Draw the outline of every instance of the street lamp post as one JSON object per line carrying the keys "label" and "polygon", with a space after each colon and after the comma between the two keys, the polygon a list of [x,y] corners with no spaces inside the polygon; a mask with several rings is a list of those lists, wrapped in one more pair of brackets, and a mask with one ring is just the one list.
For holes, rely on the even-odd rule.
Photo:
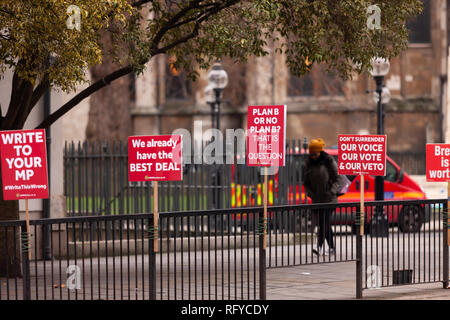
{"label": "street lamp post", "polygon": [[[374,78],[376,84],[376,88],[374,94],[374,99],[377,104],[377,134],[382,135],[384,134],[384,106],[390,101],[390,92],[384,85],[384,78],[388,73],[390,68],[390,64],[388,60],[383,58],[374,58],[372,61],[372,69],[370,73]],[[371,220],[371,235],[378,236],[388,236],[388,221],[382,206],[377,206],[375,215]],[[384,176],[375,176],[375,200],[384,200]]]}
{"label": "street lamp post", "polygon": [[211,113],[211,127],[212,129],[215,125],[215,96],[214,89],[209,85],[207,86],[206,86],[204,90],[205,98],[207,103],[210,107]]}
{"label": "street lamp post", "polygon": [[[216,129],[220,130],[220,107],[223,90],[224,90],[228,83],[228,77],[227,73],[223,68],[220,62],[216,62],[213,66],[212,70],[208,74],[208,85],[205,90],[205,94],[208,88],[208,95],[209,103],[214,103],[214,111],[216,123],[215,124]],[[214,96],[214,100],[212,100],[213,96],[210,92],[212,89]]]}
{"label": "street lamp post", "polygon": [[[207,102],[211,107],[211,127],[220,130],[220,107],[223,90],[224,90],[228,83],[228,77],[227,73],[223,68],[220,62],[216,62],[208,74],[208,85],[205,89],[205,95]],[[216,164],[212,173],[212,182],[214,189],[212,200],[214,209],[218,209],[222,207],[221,200],[221,194],[219,188],[221,184],[220,169]],[[222,143],[222,141],[215,141],[215,143]],[[219,134],[216,138],[217,140],[220,136]]]}

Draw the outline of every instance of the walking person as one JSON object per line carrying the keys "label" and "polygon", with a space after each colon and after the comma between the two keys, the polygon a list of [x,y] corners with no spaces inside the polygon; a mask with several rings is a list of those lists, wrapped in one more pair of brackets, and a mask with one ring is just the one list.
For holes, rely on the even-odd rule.
{"label": "walking person", "polygon": [[[309,147],[309,155],[305,161],[303,170],[302,179],[305,190],[307,196],[311,198],[312,203],[332,203],[337,202],[339,188],[338,173],[337,165],[333,157],[328,154],[324,151],[325,142],[321,138],[310,140]],[[330,220],[334,209],[321,209],[315,213],[318,217],[318,241],[317,248],[312,250],[316,255],[327,254],[331,255],[335,253],[334,243]],[[329,250],[325,251],[324,246],[325,238],[328,244]]]}

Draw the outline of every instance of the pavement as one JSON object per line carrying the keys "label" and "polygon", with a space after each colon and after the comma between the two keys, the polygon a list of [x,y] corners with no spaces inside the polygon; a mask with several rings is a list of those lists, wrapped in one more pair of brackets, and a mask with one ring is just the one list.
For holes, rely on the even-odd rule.
{"label": "pavement", "polygon": [[[248,300],[259,299],[258,249],[250,248],[245,250],[231,250],[187,252],[178,252],[170,255],[163,253],[156,258],[157,299],[228,300]],[[132,254],[119,257],[98,257],[93,259],[40,261],[31,265],[31,296],[33,300],[99,299],[106,300],[148,300],[150,295],[149,286],[150,280],[148,255]],[[274,257],[274,247],[268,248],[267,255],[268,261],[266,273],[266,296],[268,300],[349,300],[356,299],[356,261],[329,263],[329,255],[311,264],[291,266],[295,263],[311,263],[312,255],[304,246],[301,257],[297,247],[292,245],[288,247],[278,247],[278,259]],[[363,290],[363,300],[450,300],[450,290],[445,290],[440,282],[424,284],[418,284]],[[385,284],[392,284],[392,271],[402,266],[416,270],[412,281],[424,281],[421,271],[426,270],[426,274],[431,280],[438,279],[442,271],[439,264],[430,263],[434,257],[423,260],[418,270],[420,260],[421,245],[411,250],[403,251],[389,263],[380,259],[376,263],[388,268],[387,277],[385,268]],[[22,298],[22,278],[8,281],[0,278],[0,300]],[[69,283],[76,284],[67,280],[74,271],[67,270],[70,265],[79,265],[79,289],[68,290]],[[347,246],[336,243],[339,250],[334,257],[341,260],[341,251]],[[349,260],[354,259],[354,251],[342,251]],[[343,236],[340,240],[355,241],[351,236]],[[396,241],[397,233],[389,241],[397,247]],[[377,241],[386,244],[387,238],[382,238]],[[363,282],[367,274],[363,271]],[[364,241],[373,241],[370,237]],[[297,255],[293,255],[295,247]],[[367,264],[372,264],[370,259]],[[363,269],[367,267],[364,263]]]}
{"label": "pavement", "polygon": [[[339,263],[298,266],[285,268],[271,269],[267,269],[267,298],[270,300],[347,300],[356,299],[356,262]],[[393,287],[388,287],[369,289],[363,290],[363,300],[450,300],[450,289],[443,289],[443,285],[440,283],[419,284]],[[447,183],[437,182],[426,182],[426,175],[411,175],[410,177],[420,185],[424,190],[428,199],[447,199]]]}
{"label": "pavement", "polygon": [[[117,257],[86,259],[78,262],[71,260],[32,264],[31,269],[31,291],[32,299],[137,299],[149,299],[149,283],[148,256],[130,253],[122,258]],[[248,257],[243,250],[236,250],[231,257],[225,247],[222,254],[209,256],[209,252],[204,251],[191,254],[187,252],[178,252],[169,259],[166,253],[157,258],[157,299],[216,299],[255,299],[260,295],[257,281],[259,273],[250,271],[255,269],[257,251],[253,248],[247,249]],[[349,300],[356,299],[356,261],[344,262],[296,265],[267,269],[267,300]],[[442,283],[416,284],[363,290],[363,300],[450,300],[450,289],[443,289]],[[267,251],[269,266],[289,264],[289,261],[307,262],[306,258],[310,253],[304,251],[295,257],[294,244],[283,248],[277,247],[284,253],[280,259],[274,260],[271,251]],[[442,199],[447,197],[447,183],[428,183],[424,176],[411,176],[423,187],[429,199]],[[9,280],[0,279],[0,299],[22,299],[22,279]],[[67,267],[74,264],[80,265],[82,277],[79,290],[68,290],[66,280],[69,275]],[[351,244],[354,240],[344,232],[337,246],[340,255],[348,253],[351,260],[354,253]],[[409,261],[410,253],[415,258],[414,252],[422,247],[416,247],[406,252]],[[403,240],[401,238],[391,237],[391,245]],[[434,231],[430,223],[425,230]],[[186,273],[190,267],[191,277]],[[401,264],[397,258],[397,266]]]}
{"label": "pavement", "polygon": [[[267,300],[349,300],[356,299],[356,262],[310,265],[267,270]],[[384,288],[363,290],[363,300],[450,300],[450,289],[443,289],[442,283],[432,283],[428,284],[421,284]]]}

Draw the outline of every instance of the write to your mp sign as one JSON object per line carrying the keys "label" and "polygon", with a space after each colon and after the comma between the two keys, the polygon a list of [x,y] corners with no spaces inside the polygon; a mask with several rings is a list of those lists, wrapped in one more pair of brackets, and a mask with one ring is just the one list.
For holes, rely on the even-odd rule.
{"label": "write to your mp sign", "polygon": [[279,167],[285,165],[285,150],[286,122],[287,108],[284,104],[277,106],[248,106],[247,127],[247,162],[248,166],[260,166],[264,167],[273,166]]}
{"label": "write to your mp sign", "polygon": [[129,181],[137,182],[138,181],[177,181],[182,180],[182,135],[162,135],[160,136],[132,136],[128,138],[129,170]]}
{"label": "write to your mp sign", "polygon": [[0,148],[2,173],[3,195],[5,200],[34,199],[45,199],[49,197],[47,167],[45,130],[19,130],[15,131],[4,131],[0,132]]}
{"label": "write to your mp sign", "polygon": [[352,175],[367,175],[384,176],[386,171],[386,143],[387,137],[384,135],[339,135],[338,138],[339,151],[338,156],[339,170],[339,174]]}
{"label": "write to your mp sign", "polygon": [[450,181],[450,144],[426,144],[426,180],[432,182],[445,182]]}

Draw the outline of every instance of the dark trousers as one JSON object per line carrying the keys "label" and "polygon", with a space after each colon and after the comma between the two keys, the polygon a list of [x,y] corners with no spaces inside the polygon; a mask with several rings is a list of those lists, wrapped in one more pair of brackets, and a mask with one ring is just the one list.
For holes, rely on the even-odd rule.
{"label": "dark trousers", "polygon": [[331,224],[330,222],[331,216],[334,210],[332,209],[320,209],[318,213],[317,212],[318,218],[318,247],[322,247],[325,239],[327,240],[329,247],[334,249],[333,233],[331,228]]}

